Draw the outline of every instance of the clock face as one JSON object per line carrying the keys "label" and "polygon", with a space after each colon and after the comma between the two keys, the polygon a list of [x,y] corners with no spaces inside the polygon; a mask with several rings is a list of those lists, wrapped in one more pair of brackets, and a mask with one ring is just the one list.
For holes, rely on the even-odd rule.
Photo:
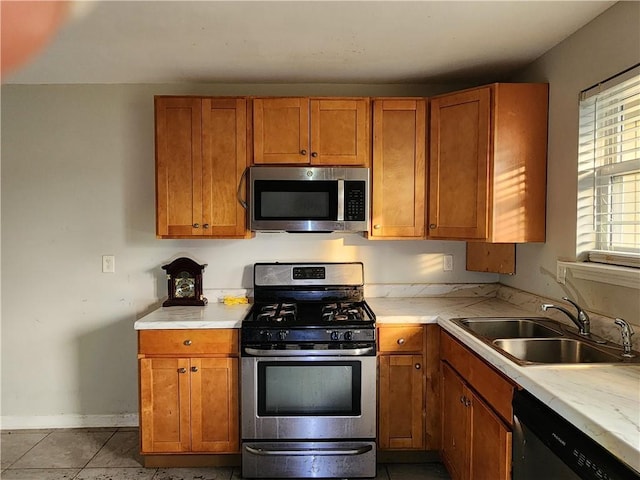
{"label": "clock face", "polygon": [[175,285],[175,298],[195,298],[195,278],[185,271],[181,271],[174,279]]}

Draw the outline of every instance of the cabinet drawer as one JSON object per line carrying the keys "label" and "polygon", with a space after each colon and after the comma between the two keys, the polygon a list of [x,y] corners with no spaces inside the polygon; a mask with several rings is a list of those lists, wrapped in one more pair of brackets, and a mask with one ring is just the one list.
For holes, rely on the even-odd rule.
{"label": "cabinet drawer", "polygon": [[452,366],[466,381],[508,424],[512,425],[513,414],[511,402],[514,390],[514,385],[455,339],[445,332],[441,330],[441,358]]}
{"label": "cabinet drawer", "polygon": [[384,352],[415,352],[422,353],[424,345],[424,331],[422,326],[385,326],[378,329],[378,339],[379,351]]}
{"label": "cabinet drawer", "polygon": [[139,330],[139,341],[138,350],[140,354],[175,355],[190,356],[194,354],[200,355],[213,354],[237,354],[239,350],[238,345],[238,329],[186,329],[182,330]]}

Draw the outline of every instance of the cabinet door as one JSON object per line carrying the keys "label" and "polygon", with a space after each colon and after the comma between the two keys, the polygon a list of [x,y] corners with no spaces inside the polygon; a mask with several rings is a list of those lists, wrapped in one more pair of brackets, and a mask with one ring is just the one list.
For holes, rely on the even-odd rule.
{"label": "cabinet door", "polygon": [[202,235],[202,230],[193,226],[202,224],[202,176],[201,127],[201,102],[199,98],[189,97],[156,97],[155,102],[156,146],[156,197],[157,219],[156,230],[158,236],[179,236]]}
{"label": "cabinet door", "polygon": [[[466,390],[462,380],[458,376],[446,363],[441,362],[442,409],[442,453],[443,459],[448,468],[453,480],[468,478],[467,446],[468,442],[468,411],[464,402]],[[493,478],[487,475],[486,479]]]}
{"label": "cabinet door", "polygon": [[214,452],[235,453],[239,452],[238,377],[238,358],[193,358],[191,362],[191,409],[192,451],[197,452]]}
{"label": "cabinet door", "polygon": [[360,99],[310,99],[311,135],[311,164],[318,165],[324,165],[347,166],[352,165],[369,166],[369,99],[364,98]]}
{"label": "cabinet door", "polygon": [[491,91],[490,86],[432,99],[431,104],[430,140],[429,207],[429,236],[433,238],[484,239],[488,237],[488,185],[490,145],[490,137]]}
{"label": "cabinet door", "polygon": [[253,122],[254,164],[309,164],[309,100],[305,98],[258,98],[253,100]]}
{"label": "cabinet door", "polygon": [[401,238],[422,238],[425,234],[425,207],[426,167],[425,163],[426,105],[424,100],[386,100],[374,100],[373,113],[372,211],[372,238],[396,237]]}
{"label": "cabinet door", "polygon": [[140,360],[140,424],[142,453],[151,453],[185,452],[190,450],[190,412],[189,405],[190,399],[188,367],[190,362],[186,359],[168,358],[145,358]]}
{"label": "cabinet door", "polygon": [[471,400],[470,425],[471,432],[470,439],[470,478],[478,480],[486,479],[499,480],[507,480],[511,478],[511,459],[512,435],[509,429],[480,398],[468,390],[467,397]]}
{"label": "cabinet door", "polygon": [[424,449],[424,425],[423,362],[423,357],[419,355],[380,355],[379,360],[379,448],[384,449]]}
{"label": "cabinet door", "polygon": [[237,191],[247,164],[247,150],[246,99],[226,99],[204,98],[202,104],[202,218],[201,232],[204,236],[243,237],[246,231],[246,212],[237,199]]}

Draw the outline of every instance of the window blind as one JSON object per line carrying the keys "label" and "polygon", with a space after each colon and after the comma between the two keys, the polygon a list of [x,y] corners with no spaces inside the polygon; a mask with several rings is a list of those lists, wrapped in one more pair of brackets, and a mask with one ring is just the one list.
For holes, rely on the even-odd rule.
{"label": "window blind", "polygon": [[640,266],[640,64],[628,71],[582,93],[579,106],[578,224],[578,252],[592,261],[631,266]]}

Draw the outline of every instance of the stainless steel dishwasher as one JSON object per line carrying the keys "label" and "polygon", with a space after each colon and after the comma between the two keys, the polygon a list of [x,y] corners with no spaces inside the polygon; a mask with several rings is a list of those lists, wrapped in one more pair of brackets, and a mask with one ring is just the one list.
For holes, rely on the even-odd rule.
{"label": "stainless steel dishwasher", "polygon": [[640,479],[640,473],[631,468],[529,393],[522,391],[516,391],[513,400],[514,421],[513,442],[513,480],[570,480],[575,479],[592,480],[625,480]]}

